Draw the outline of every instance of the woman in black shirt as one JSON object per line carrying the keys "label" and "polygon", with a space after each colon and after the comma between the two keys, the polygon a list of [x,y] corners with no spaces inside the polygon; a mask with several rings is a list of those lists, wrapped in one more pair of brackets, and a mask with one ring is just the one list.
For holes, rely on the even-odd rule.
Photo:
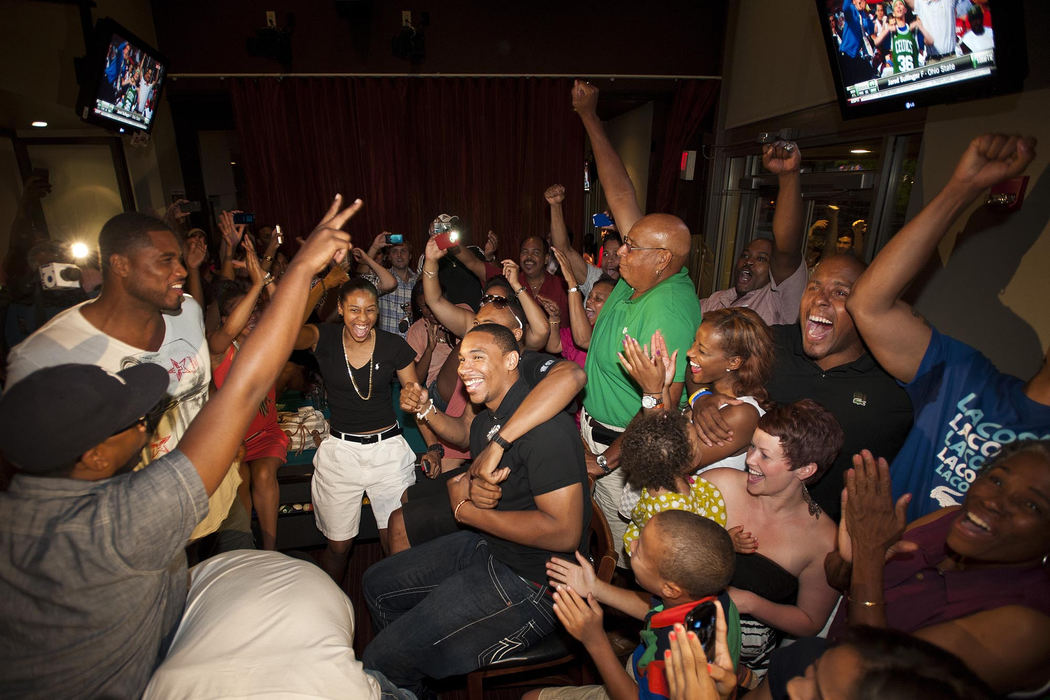
{"label": "woman in black shirt", "polygon": [[415,455],[404,438],[394,413],[391,386],[395,374],[403,386],[416,383],[413,350],[401,337],[375,328],[379,313],[378,292],[370,281],[355,277],[340,287],[338,307],[343,323],[307,324],[301,331],[295,348],[311,350],[317,359],[326,385],[330,413],[331,432],[316,450],[311,490],[317,527],[329,541],[320,563],[338,584],[344,575],[352,540],[358,534],[362,495],[367,493],[376,519],[381,543],[387,549],[386,527],[389,514],[400,506],[401,495],[414,481]]}

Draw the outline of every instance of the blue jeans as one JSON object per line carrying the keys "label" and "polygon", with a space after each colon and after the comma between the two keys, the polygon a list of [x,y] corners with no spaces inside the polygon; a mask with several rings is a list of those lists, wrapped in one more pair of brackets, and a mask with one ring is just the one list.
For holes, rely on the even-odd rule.
{"label": "blue jeans", "polygon": [[535,586],[517,575],[505,564],[491,556],[485,539],[477,533],[464,531],[439,538],[380,561],[368,569],[363,578],[364,593],[377,634],[361,657],[365,668],[379,670],[398,686],[421,694],[423,678],[442,678],[469,672],[535,644],[555,629],[556,622],[547,585]]}

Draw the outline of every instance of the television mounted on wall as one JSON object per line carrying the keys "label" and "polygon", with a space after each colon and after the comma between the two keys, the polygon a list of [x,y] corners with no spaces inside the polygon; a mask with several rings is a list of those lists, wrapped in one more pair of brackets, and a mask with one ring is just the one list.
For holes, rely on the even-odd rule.
{"label": "television mounted on wall", "polygon": [[843,118],[849,119],[1020,91],[1028,68],[1021,3],[1016,0],[940,0],[931,3],[920,0],[814,0]]}
{"label": "television mounted on wall", "polygon": [[168,61],[158,51],[113,20],[106,17],[96,23],[94,44],[89,49],[83,69],[77,106],[78,115],[84,120],[121,133],[141,131],[149,133],[153,125],[155,114],[168,73]]}

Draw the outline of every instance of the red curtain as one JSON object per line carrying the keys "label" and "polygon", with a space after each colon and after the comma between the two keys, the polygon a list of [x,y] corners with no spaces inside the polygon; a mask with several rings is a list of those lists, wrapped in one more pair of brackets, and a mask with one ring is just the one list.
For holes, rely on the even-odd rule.
{"label": "red curtain", "polygon": [[571,228],[582,219],[583,130],[570,105],[571,81],[563,79],[323,78],[253,79],[233,79],[231,88],[250,205],[260,222],[283,224],[290,239],[308,234],[337,191],[348,200],[361,196],[365,206],[347,227],[356,245],[367,247],[382,229],[404,234],[420,253],[430,221],[439,213],[458,214],[471,229],[474,241],[482,244],[489,228],[501,236],[498,255],[516,257],[519,240],[529,235],[547,233],[550,224],[543,192],[549,184],[560,183],[567,187],[566,216]]}
{"label": "red curtain", "polygon": [[708,114],[716,102],[720,83],[716,80],[699,81],[695,80],[686,80],[680,82],[675,94],[669,116],[657,187],[655,206],[648,208],[654,212],[675,213],[682,150],[694,143],[699,130]]}

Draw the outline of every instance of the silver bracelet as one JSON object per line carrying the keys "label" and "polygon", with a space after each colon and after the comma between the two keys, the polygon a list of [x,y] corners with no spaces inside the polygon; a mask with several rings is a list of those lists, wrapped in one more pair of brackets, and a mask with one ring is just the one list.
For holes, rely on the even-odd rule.
{"label": "silver bracelet", "polygon": [[430,399],[429,404],[425,410],[421,412],[417,412],[416,415],[417,419],[425,421],[427,416],[434,408],[434,403],[432,399]]}

